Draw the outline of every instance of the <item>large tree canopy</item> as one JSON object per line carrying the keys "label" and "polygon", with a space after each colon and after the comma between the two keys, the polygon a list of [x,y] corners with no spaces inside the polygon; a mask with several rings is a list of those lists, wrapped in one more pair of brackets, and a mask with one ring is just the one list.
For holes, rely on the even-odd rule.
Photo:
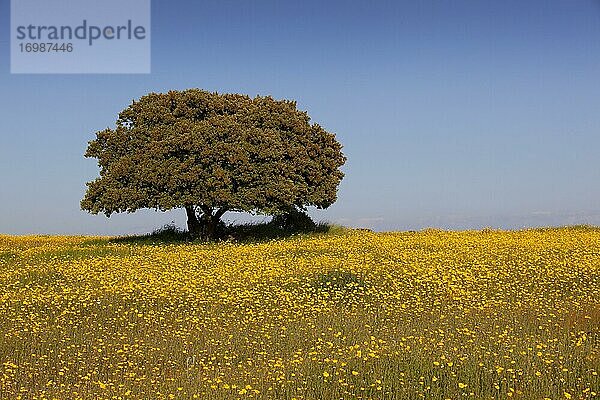
{"label": "large tree canopy", "polygon": [[346,160],[334,135],[311,121],[307,113],[297,109],[295,102],[258,96],[253,98],[244,95],[212,93],[197,89],[164,93],[151,93],[134,102],[119,114],[115,128],[99,131],[89,144],[85,156],[99,159],[100,176],[89,184],[81,205],[82,209],[95,213],[133,212],[142,208],[165,210],[181,207],[186,209],[191,234],[213,235],[215,226],[225,211],[235,211],[274,214],[308,206],[326,208],[335,202],[338,185],[343,177],[340,168]]}

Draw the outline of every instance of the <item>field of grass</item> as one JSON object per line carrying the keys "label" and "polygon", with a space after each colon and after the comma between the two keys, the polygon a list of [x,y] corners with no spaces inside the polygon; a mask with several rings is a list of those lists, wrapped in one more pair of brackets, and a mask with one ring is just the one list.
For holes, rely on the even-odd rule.
{"label": "field of grass", "polygon": [[488,230],[464,232],[373,233],[362,231],[343,231],[244,244],[141,243],[86,237],[0,237],[0,399],[189,399],[422,399],[598,399],[600,386],[600,229],[580,227],[509,232]]}

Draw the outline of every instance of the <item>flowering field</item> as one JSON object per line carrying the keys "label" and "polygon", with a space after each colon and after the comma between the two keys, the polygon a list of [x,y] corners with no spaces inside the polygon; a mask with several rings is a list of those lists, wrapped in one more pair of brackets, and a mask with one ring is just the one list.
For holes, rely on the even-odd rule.
{"label": "flowering field", "polygon": [[232,399],[236,398],[295,399],[588,399],[599,398],[600,386],[600,228],[564,228],[513,232],[493,231],[448,232],[431,230],[415,233],[377,233],[350,231],[250,244],[144,244],[111,241],[107,238],[73,237],[0,237],[0,399],[101,399]]}

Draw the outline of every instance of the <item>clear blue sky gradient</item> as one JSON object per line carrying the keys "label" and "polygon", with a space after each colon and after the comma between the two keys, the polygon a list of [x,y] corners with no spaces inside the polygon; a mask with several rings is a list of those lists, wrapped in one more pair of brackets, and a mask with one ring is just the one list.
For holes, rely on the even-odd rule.
{"label": "clear blue sky gradient", "polygon": [[[87,182],[99,173],[95,161],[82,156],[95,131],[114,125],[116,114],[134,99],[152,91],[193,88],[295,99],[318,123],[336,133],[348,158],[337,204],[325,211],[311,212],[318,219],[384,230],[418,229],[429,226],[456,229],[490,226],[503,228],[580,223],[600,224],[600,2],[592,0],[570,1],[394,1],[384,2],[324,1],[152,1],[152,73],[147,75],[10,75],[9,70],[9,0],[1,0],[0,71],[0,232],[16,234],[37,233],[117,234],[149,231],[171,220],[184,225],[184,211],[164,213],[148,211],[110,217],[91,216],[78,209]],[[231,213],[226,217],[240,221],[247,217]]]}

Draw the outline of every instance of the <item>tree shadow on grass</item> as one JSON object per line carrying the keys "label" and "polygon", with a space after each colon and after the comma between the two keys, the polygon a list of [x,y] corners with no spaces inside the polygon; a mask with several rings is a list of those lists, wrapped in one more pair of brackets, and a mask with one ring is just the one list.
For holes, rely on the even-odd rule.
{"label": "tree shadow on grass", "polygon": [[188,232],[172,224],[166,225],[149,234],[121,236],[109,239],[109,243],[118,243],[148,245],[176,244],[187,243],[216,243],[220,242],[249,243],[264,242],[279,239],[283,239],[297,235],[301,235],[331,233],[341,232],[347,229],[341,226],[323,222],[316,223],[310,226],[283,226],[275,222],[271,221],[269,222],[247,223],[242,224],[220,225],[217,231],[217,237],[213,240],[204,240],[192,237]]}
{"label": "tree shadow on grass", "polygon": [[172,224],[167,224],[151,233],[136,235],[132,235],[120,236],[109,239],[109,243],[139,244],[148,245],[173,244],[189,242],[193,241],[188,232],[183,230]]}

